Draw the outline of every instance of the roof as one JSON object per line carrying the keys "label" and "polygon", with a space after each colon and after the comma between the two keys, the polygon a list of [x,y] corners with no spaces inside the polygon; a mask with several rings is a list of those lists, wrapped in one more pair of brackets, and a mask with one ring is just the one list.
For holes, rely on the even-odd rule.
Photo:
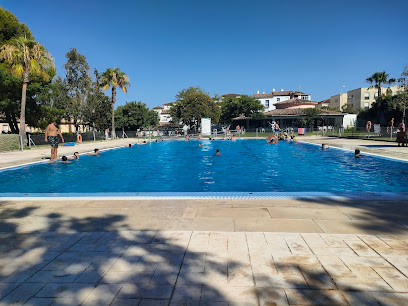
{"label": "roof", "polygon": [[327,99],[319,102],[317,103],[321,104],[326,103],[330,103],[330,98]]}
{"label": "roof", "polygon": [[229,94],[225,94],[220,97],[235,97],[240,96],[240,94],[228,93]]}
{"label": "roof", "polygon": [[315,105],[319,103],[319,102],[312,101],[308,100],[298,99],[299,98],[294,98],[292,99],[286,100],[279,102],[273,104],[275,105],[280,104],[278,105],[287,104],[298,104]]}
{"label": "roof", "polygon": [[164,110],[161,112],[162,115],[166,114],[170,114],[170,110]]}
{"label": "roof", "polygon": [[308,95],[308,94],[298,91],[274,91],[274,92],[258,94],[256,94],[252,95],[256,98],[265,98],[277,96],[283,96],[300,95]]}
{"label": "roof", "polygon": [[[277,109],[270,111],[264,113],[265,116],[299,116],[304,115],[304,109],[298,108],[294,108],[292,109]],[[334,111],[324,110],[320,110],[321,115],[343,115],[345,114],[340,112]]]}
{"label": "roof", "polygon": [[155,106],[157,107],[153,107],[153,109],[163,109],[163,107],[159,106]]}

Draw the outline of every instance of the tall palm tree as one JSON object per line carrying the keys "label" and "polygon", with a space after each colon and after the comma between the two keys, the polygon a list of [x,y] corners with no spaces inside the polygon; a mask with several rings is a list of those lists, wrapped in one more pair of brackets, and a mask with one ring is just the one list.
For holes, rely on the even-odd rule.
{"label": "tall palm tree", "polygon": [[100,79],[100,86],[105,90],[112,86],[112,129],[111,134],[112,132],[112,138],[115,138],[115,132],[114,113],[114,109],[116,98],[116,89],[118,85],[121,88],[123,92],[127,93],[127,86],[130,87],[129,78],[124,72],[121,72],[119,68],[108,68],[102,75]]}
{"label": "tall palm tree", "polygon": [[374,85],[372,85],[368,88],[377,88],[378,90],[377,104],[378,110],[377,119],[378,123],[382,124],[385,119],[383,115],[383,113],[381,109],[382,97],[382,84],[391,84],[396,82],[395,78],[388,79],[389,75],[384,71],[382,72],[376,72],[371,76],[366,79],[366,81],[372,84],[374,83]]}
{"label": "tall palm tree", "polygon": [[0,60],[4,60],[8,65],[9,71],[14,75],[18,77],[22,77],[22,92],[20,118],[20,126],[19,133],[23,139],[23,143],[26,143],[25,121],[26,99],[26,95],[27,85],[30,80],[30,74],[40,75],[45,81],[49,81],[50,77],[49,73],[51,69],[55,69],[52,56],[44,47],[34,40],[26,37],[17,37],[1,47],[0,50]]}

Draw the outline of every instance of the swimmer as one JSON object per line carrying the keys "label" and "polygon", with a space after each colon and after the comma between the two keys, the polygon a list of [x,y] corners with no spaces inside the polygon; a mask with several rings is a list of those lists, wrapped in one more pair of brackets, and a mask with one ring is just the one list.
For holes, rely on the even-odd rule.
{"label": "swimmer", "polygon": [[68,161],[69,160],[79,159],[79,153],[78,152],[74,152],[73,156],[72,157],[68,157]]}
{"label": "swimmer", "polygon": [[132,146],[132,144],[128,144],[128,146],[126,147],[131,148]]}
{"label": "swimmer", "polygon": [[236,139],[236,137],[234,133],[231,138],[232,141],[235,141]]}
{"label": "swimmer", "polygon": [[61,158],[61,162],[68,163],[69,163],[71,162],[67,160],[69,159],[65,156],[62,156]]}
{"label": "swimmer", "polygon": [[188,141],[189,140],[189,136],[187,135],[186,134],[185,140]]}
{"label": "swimmer", "polygon": [[221,155],[220,149],[216,149],[216,151],[215,155]]}
{"label": "swimmer", "polygon": [[202,147],[202,144],[200,143],[199,142],[198,147]]}
{"label": "swimmer", "polygon": [[323,143],[321,147],[321,150],[325,150],[329,148],[329,146],[327,146],[327,145]]}
{"label": "swimmer", "polygon": [[361,150],[357,149],[355,151],[355,156],[353,157],[357,158],[360,158],[360,151]]}
{"label": "swimmer", "polygon": [[143,145],[147,144],[146,141],[143,141],[143,142],[138,145]]}
{"label": "swimmer", "polygon": [[86,154],[88,155],[92,155],[96,156],[99,155],[100,150],[96,148],[95,150],[94,148],[94,152],[88,153]]}

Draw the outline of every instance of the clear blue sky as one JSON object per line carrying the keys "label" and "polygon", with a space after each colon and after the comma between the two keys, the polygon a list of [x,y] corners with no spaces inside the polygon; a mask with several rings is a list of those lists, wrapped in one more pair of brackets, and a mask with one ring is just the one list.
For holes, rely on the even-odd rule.
{"label": "clear blue sky", "polygon": [[65,52],[75,46],[80,53],[85,55],[91,67],[101,71],[114,65],[129,75],[131,83],[129,93],[118,93],[118,105],[135,100],[145,102],[150,108],[173,100],[178,91],[189,86],[199,86],[212,94],[238,93],[253,94],[258,90],[268,92],[273,88],[286,90],[297,89],[311,94],[313,100],[322,100],[340,92],[342,84],[349,90],[368,85],[364,79],[376,71],[386,70],[392,77],[398,77],[408,62],[408,0],[371,1],[361,0],[280,1],[198,0],[154,0],[138,1],[74,0],[66,1],[44,0],[0,0],[0,6],[9,10],[31,29],[36,38],[53,54],[59,75],[64,75]]}

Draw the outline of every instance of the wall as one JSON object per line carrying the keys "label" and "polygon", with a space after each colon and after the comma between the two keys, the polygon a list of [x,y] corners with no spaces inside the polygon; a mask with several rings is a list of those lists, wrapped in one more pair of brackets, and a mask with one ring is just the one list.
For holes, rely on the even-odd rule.
{"label": "wall", "polygon": [[347,128],[348,127],[354,127],[356,126],[357,118],[357,114],[345,114],[343,118],[343,122],[342,123],[343,127]]}
{"label": "wall", "polygon": [[330,98],[330,106],[331,108],[335,108],[337,110],[341,110],[341,107],[347,103],[347,93],[343,93],[340,98],[340,94],[335,95],[331,97]]}

